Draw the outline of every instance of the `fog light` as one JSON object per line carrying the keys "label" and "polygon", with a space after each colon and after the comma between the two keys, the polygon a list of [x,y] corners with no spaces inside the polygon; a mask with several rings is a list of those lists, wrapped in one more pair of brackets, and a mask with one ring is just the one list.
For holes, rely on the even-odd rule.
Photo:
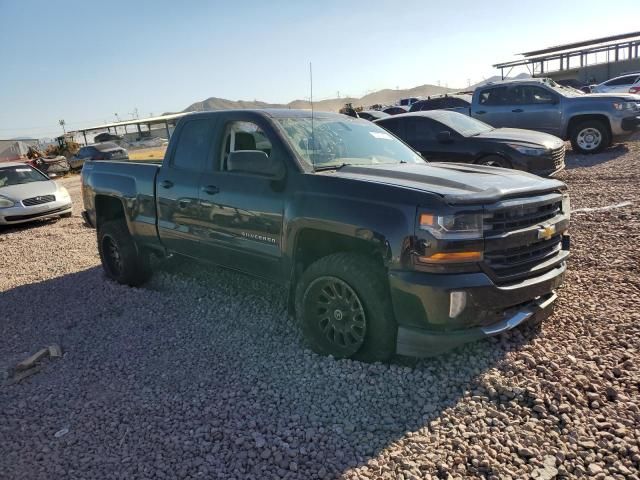
{"label": "fog light", "polygon": [[458,316],[466,307],[467,297],[466,292],[462,291],[451,291],[450,294],[450,305],[449,314],[450,318],[454,318]]}

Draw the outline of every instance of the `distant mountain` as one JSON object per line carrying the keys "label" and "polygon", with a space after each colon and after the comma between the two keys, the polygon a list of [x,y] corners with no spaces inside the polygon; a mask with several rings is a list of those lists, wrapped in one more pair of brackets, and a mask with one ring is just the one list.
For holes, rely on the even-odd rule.
{"label": "distant mountain", "polygon": [[[355,97],[333,98],[314,102],[314,109],[321,111],[337,111],[347,103],[351,103],[355,106],[361,106],[365,108],[375,104],[392,105],[402,98],[427,96],[447,93],[457,90],[428,84],[408,89],[385,89],[370,93],[360,98]],[[239,100],[235,101],[215,97],[211,97],[203,101],[197,102],[186,108],[183,112],[234,109],[257,108],[278,108],[307,109],[311,107],[308,100],[295,100],[286,104],[280,104],[268,103],[256,100],[252,101]]]}

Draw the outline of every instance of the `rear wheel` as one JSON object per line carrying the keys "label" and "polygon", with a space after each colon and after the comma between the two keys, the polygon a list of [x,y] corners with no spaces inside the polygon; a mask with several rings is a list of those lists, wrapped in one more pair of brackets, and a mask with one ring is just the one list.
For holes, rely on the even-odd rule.
{"label": "rear wheel", "polygon": [[505,168],[512,168],[512,167],[509,161],[497,155],[489,155],[484,157],[483,157],[476,161],[477,164]]}
{"label": "rear wheel", "polygon": [[611,144],[611,136],[607,127],[604,122],[596,120],[587,120],[576,125],[571,132],[571,142],[573,150],[579,153],[586,154],[598,153]]}
{"label": "rear wheel", "polygon": [[397,329],[392,310],[383,268],[370,258],[357,254],[339,253],[322,258],[311,265],[303,274],[296,288],[296,312],[304,335],[313,350],[320,354],[331,355],[337,358],[354,358],[366,361],[388,360],[394,353]]}
{"label": "rear wheel", "polygon": [[131,286],[139,286],[148,280],[151,275],[149,254],[140,250],[128,230],[126,223],[121,220],[104,222],[98,229],[98,248],[103,268],[107,276],[119,283]]}

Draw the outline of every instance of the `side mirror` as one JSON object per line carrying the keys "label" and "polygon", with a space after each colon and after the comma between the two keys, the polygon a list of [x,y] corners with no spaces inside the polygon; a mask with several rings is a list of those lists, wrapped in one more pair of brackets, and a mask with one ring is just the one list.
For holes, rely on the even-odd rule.
{"label": "side mirror", "polygon": [[452,136],[450,131],[442,131],[438,133],[436,137],[438,142],[441,143],[451,143],[453,140]]}
{"label": "side mirror", "polygon": [[263,176],[276,179],[281,178],[284,174],[284,167],[281,161],[269,156],[264,152],[259,150],[243,150],[241,151],[230,152],[227,161],[227,169],[231,172],[251,174]]}

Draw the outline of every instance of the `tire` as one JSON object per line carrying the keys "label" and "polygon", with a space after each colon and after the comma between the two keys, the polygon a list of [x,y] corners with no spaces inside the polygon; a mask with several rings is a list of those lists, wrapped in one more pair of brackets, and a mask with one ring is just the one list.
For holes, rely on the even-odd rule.
{"label": "tire", "polygon": [[115,221],[108,221],[98,227],[98,248],[103,268],[107,277],[119,283],[131,286],[138,286],[146,282],[151,277],[150,259],[148,253],[140,251],[128,230],[126,223],[120,219]]}
{"label": "tire", "polygon": [[478,159],[475,163],[477,164],[505,168],[513,168],[510,162],[502,157],[497,155],[489,155]]}
{"label": "tire", "polygon": [[608,128],[604,122],[596,120],[589,120],[579,123],[574,126],[571,132],[570,138],[572,149],[576,152],[584,154],[592,154],[600,152],[611,144],[612,140]]}
{"label": "tire", "polygon": [[352,358],[370,362],[387,360],[395,353],[397,328],[392,309],[384,269],[371,259],[363,255],[347,253],[337,253],[319,259],[305,270],[296,287],[296,316],[301,326],[304,337],[315,352],[340,358]]}

